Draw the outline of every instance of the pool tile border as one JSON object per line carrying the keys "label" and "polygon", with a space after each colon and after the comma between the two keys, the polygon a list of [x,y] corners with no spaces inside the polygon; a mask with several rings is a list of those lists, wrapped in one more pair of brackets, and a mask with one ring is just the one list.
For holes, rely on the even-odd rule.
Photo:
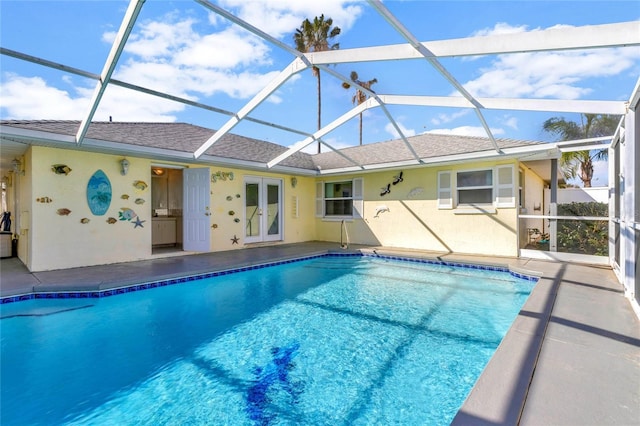
{"label": "pool tile border", "polygon": [[506,267],[468,263],[454,262],[421,258],[355,252],[349,253],[329,252],[319,254],[252,265],[181,277],[130,285],[102,290],[36,292],[19,295],[8,296],[0,298],[0,304],[4,304],[36,299],[68,299],[101,298],[172,285],[241,272],[265,268],[279,265],[288,264],[321,257],[369,257],[389,260],[447,266],[470,269],[502,272],[506,272],[517,278],[535,282],[539,281],[539,277],[516,272]]}

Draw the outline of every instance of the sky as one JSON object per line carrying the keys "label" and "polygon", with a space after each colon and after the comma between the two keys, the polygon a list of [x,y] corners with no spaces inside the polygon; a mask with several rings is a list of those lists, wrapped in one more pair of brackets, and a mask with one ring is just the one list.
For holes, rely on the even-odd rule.
{"label": "sky", "polygon": [[[112,78],[234,112],[238,111],[294,59],[290,53],[244,30],[192,1],[146,0]],[[640,76],[640,47],[440,59],[441,63],[474,97],[550,98],[605,100],[628,100]],[[482,35],[527,32],[562,26],[582,26],[640,20],[640,1],[393,1],[382,3],[420,41],[451,39]],[[48,1],[0,0],[0,43],[2,47],[97,74],[101,72],[129,2],[121,0]],[[407,42],[374,10],[363,1],[239,0],[211,1],[293,48],[293,34],[303,20],[323,14],[342,30],[335,40],[341,49]],[[0,119],[58,119],[81,120],[87,113],[96,84],[94,80],[1,55],[0,60]],[[228,120],[229,116],[109,85],[94,117],[96,121],[185,122],[218,130]],[[456,90],[427,62],[414,60],[335,65],[333,70],[347,76],[355,70],[362,81],[377,79],[371,88],[379,94],[453,96]],[[249,116],[310,133],[317,129],[317,82],[310,69],[294,75]],[[487,136],[474,110],[430,107],[388,106],[388,110],[406,136],[430,132],[466,135]],[[580,116],[573,114],[486,110],[483,114],[495,137],[545,141],[556,140],[541,130],[545,120],[555,116],[577,121]],[[323,127],[351,109],[354,89],[344,90],[339,79],[321,72]],[[363,141],[368,144],[398,137],[382,107],[363,113]],[[288,146],[304,138],[300,135],[244,121],[231,132]],[[358,145],[359,121],[356,117],[322,138],[336,148]]]}

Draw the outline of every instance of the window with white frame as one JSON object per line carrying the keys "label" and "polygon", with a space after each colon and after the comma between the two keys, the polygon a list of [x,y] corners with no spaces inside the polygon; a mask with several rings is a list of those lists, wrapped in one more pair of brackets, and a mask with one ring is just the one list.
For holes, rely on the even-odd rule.
{"label": "window with white frame", "polygon": [[438,209],[449,209],[457,207],[492,206],[500,208],[515,207],[516,199],[514,169],[513,165],[507,165],[485,169],[463,170],[455,172],[449,171],[442,171],[438,173]]}
{"label": "window with white frame", "polygon": [[487,170],[461,171],[457,173],[456,177],[457,181],[457,199],[458,205],[468,205],[493,204],[493,170],[489,169]]}
{"label": "window with white frame", "polygon": [[316,216],[328,218],[345,218],[362,217],[363,199],[363,181],[360,177],[356,179],[326,182],[317,182],[316,207]]}
{"label": "window with white frame", "polygon": [[524,208],[525,206],[524,193],[524,170],[520,169],[518,169],[518,183],[519,181],[518,190],[518,204],[520,208]]}

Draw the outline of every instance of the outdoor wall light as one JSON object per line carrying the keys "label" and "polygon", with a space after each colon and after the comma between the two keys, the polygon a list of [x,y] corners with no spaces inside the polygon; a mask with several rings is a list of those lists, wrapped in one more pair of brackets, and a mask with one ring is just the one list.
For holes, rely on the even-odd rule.
{"label": "outdoor wall light", "polygon": [[294,189],[296,187],[298,182],[296,177],[292,177],[291,180],[291,185]]}
{"label": "outdoor wall light", "polygon": [[12,162],[13,169],[16,173],[20,171],[20,167],[21,163],[18,159],[14,159]]}
{"label": "outdoor wall light", "polygon": [[121,169],[121,175],[125,176],[126,175],[127,175],[130,163],[126,158],[125,158],[120,161]]}

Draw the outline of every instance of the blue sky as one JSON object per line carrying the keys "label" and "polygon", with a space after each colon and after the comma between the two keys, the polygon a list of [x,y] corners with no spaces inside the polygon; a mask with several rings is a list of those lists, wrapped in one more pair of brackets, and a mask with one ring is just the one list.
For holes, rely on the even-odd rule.
{"label": "blue sky", "polygon": [[[113,78],[236,112],[294,58],[288,52],[255,37],[191,1],[146,0]],[[454,76],[473,96],[610,100],[628,100],[640,74],[640,47],[572,52],[539,53],[440,60]],[[421,41],[459,38],[485,34],[531,31],[558,26],[578,26],[630,21],[640,19],[640,1],[384,1],[384,5]],[[100,73],[129,2],[125,1],[24,1],[0,0],[0,46],[98,74]],[[222,0],[213,2],[286,43],[293,46],[292,35],[303,19],[324,14],[343,30],[336,40],[343,49],[406,42],[370,6],[362,2],[330,0],[318,1],[282,0]],[[4,56],[0,57],[0,117],[4,119],[80,119],[86,114],[95,81]],[[226,116],[114,87],[108,88],[94,120],[137,121],[181,121],[216,129],[229,120]],[[400,61],[383,63],[341,64],[334,68],[345,76],[356,70],[362,80],[379,79],[372,89],[381,94],[454,95],[454,89],[425,61]],[[316,81],[309,69],[293,77],[252,113],[253,117],[309,132],[316,131]],[[485,135],[473,110],[394,106],[388,108],[407,135],[429,132]],[[484,115],[496,137],[541,140],[553,139],[541,132],[542,122],[553,116],[578,119],[570,114],[488,111]],[[326,74],[322,75],[322,125],[326,125],[351,109],[352,92],[342,88],[340,81]],[[364,119],[364,144],[396,137],[382,108],[366,111]],[[233,132],[289,146],[301,139],[300,135],[243,122]],[[356,117],[324,138],[337,147],[358,144],[358,121]]]}

